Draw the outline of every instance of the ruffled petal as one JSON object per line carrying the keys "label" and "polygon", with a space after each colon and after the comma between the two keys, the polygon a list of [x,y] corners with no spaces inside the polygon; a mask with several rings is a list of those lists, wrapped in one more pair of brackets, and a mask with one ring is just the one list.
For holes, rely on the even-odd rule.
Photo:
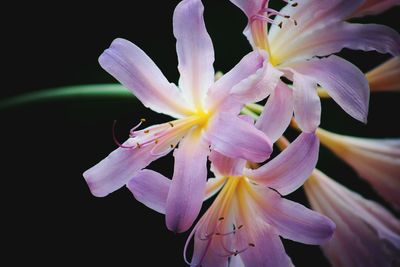
{"label": "ruffled petal", "polygon": [[128,182],[127,186],[137,200],[145,205],[150,208],[160,213],[165,214],[166,202],[171,182],[171,180],[160,174],[154,171],[148,170],[143,170],[138,173]]}
{"label": "ruffled petal", "polygon": [[115,150],[99,163],[83,173],[83,175],[90,189],[92,194],[98,197],[103,197],[127,184],[130,179],[139,171],[144,168],[153,161],[162,156],[163,155],[155,155],[151,153],[153,146],[148,146],[139,148],[135,146],[137,142],[135,138],[131,138],[122,145],[124,146],[133,148],[119,148]]}
{"label": "ruffled petal", "polygon": [[105,50],[103,54],[99,57],[99,62],[102,67],[119,81],[126,87],[146,106],[157,112],[166,114],[178,118],[183,117],[192,112],[191,108],[186,104],[185,100],[179,90],[174,84],[170,84],[162,73],[152,60],[138,47],[132,43],[124,39],[118,38],[113,41],[109,49]]}
{"label": "ruffled petal", "polygon": [[350,115],[354,118],[362,122],[366,123],[367,119],[369,103],[369,89],[368,82],[362,72],[355,66],[349,62],[336,56],[333,55],[327,58],[326,58],[301,62],[292,66],[295,71],[309,77],[322,86],[335,101]]}
{"label": "ruffled petal", "polygon": [[280,195],[273,191],[268,189],[255,187],[263,198],[258,200],[258,204],[263,211],[262,215],[269,224],[273,226],[280,235],[285,238],[307,244],[323,244],[331,238],[334,232],[335,224],[328,218],[307,208],[302,205],[292,201],[284,199]]}
{"label": "ruffled petal", "polygon": [[255,162],[261,162],[267,159],[270,155],[272,151],[272,145],[267,136],[253,125],[248,124],[247,122],[235,116],[228,114],[221,113],[215,118],[213,118],[205,133],[206,137],[211,144],[211,148],[229,157],[235,158],[237,157]]}
{"label": "ruffled petal", "polygon": [[257,169],[245,169],[244,174],[253,180],[257,183],[267,186],[276,190],[282,195],[286,195],[294,191],[301,186],[310,175],[317,163],[319,150],[319,141],[315,134],[311,133],[302,133],[298,138],[276,157],[267,163]]}
{"label": "ruffled petal", "polygon": [[192,224],[199,212],[203,201],[206,184],[207,172],[207,157],[209,153],[209,146],[203,141],[198,129],[187,135],[180,143],[179,148],[175,150],[174,155],[175,158],[174,173],[167,199],[166,212],[166,221],[168,229],[175,232],[182,232],[187,230]]}
{"label": "ruffled petal", "polygon": [[287,128],[293,115],[293,91],[289,88],[283,82],[279,82],[278,86],[272,92],[259,118],[256,123],[256,127],[265,133],[270,139],[273,144],[277,139],[281,137],[284,132]]}
{"label": "ruffled petal", "polygon": [[[239,99],[233,98],[229,96],[232,89],[239,84],[243,84],[242,89],[244,91],[252,89],[253,88],[244,86],[251,86],[263,78],[268,67],[267,57],[266,54],[260,51],[253,51],[245,56],[238,64],[227,73],[222,76],[210,89],[208,92],[206,104],[208,110],[221,110],[235,114],[239,113],[240,110],[245,102]],[[252,80],[252,82],[243,82]]]}
{"label": "ruffled petal", "polygon": [[204,99],[208,89],[214,82],[214,71],[213,67],[214,57],[214,51],[211,39],[206,29],[203,17],[204,8],[200,0],[184,0],[179,3],[174,12],[173,23],[174,35],[177,40],[177,51],[179,63],[178,68],[181,75],[179,82],[179,86],[186,97],[196,108],[202,107]]}
{"label": "ruffled petal", "polygon": [[390,59],[367,73],[366,77],[369,83],[370,89],[372,92],[391,91],[400,91],[400,57],[398,56]]}
{"label": "ruffled petal", "polygon": [[294,76],[293,88],[294,108],[294,114],[297,122],[301,130],[305,132],[314,132],[320,123],[321,113],[321,105],[319,97],[317,93],[316,86],[316,82],[311,79],[311,77],[295,73]]}
{"label": "ruffled petal", "polygon": [[368,15],[376,15],[382,13],[387,10],[395,6],[396,6],[400,5],[400,0],[366,0],[363,5],[362,5],[353,13],[351,17],[360,17]]}

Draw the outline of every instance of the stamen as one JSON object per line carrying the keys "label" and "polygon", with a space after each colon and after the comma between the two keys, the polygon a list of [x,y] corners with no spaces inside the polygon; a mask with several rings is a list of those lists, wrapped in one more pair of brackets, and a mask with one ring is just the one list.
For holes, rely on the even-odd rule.
{"label": "stamen", "polygon": [[130,133],[130,137],[135,137],[134,131],[139,127],[142,126],[140,125],[146,121],[147,120],[143,118],[141,119],[140,120],[140,121],[136,126],[131,129],[129,135]]}
{"label": "stamen", "polygon": [[[121,148],[131,149],[136,147],[136,145],[130,146],[125,146],[120,143],[117,139],[115,133],[116,122],[118,121],[114,120],[112,129],[112,133],[113,139],[116,145],[117,145]],[[137,145],[139,145],[138,142]]]}

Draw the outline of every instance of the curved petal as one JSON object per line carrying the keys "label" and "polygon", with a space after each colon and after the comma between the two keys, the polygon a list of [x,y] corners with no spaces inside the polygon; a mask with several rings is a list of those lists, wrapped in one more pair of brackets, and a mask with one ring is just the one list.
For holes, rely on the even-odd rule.
{"label": "curved petal", "polygon": [[362,5],[353,13],[351,17],[360,17],[368,15],[376,15],[382,13],[387,10],[395,6],[396,6],[400,5],[400,0],[366,0],[363,5]]}
{"label": "curved petal", "polygon": [[278,84],[283,73],[277,69],[272,66],[267,60],[265,60],[262,67],[253,75],[243,80],[238,84],[231,89],[230,94],[238,101],[244,104],[247,103],[260,101],[267,97],[273,89],[275,89]]}
{"label": "curved petal", "polygon": [[[289,267],[293,266],[289,258],[286,253],[278,234],[268,225],[264,224],[263,227],[259,227],[256,231],[257,235],[254,235],[254,247],[250,247],[246,250],[240,254],[240,256],[245,266],[264,266],[285,267]],[[249,246],[248,241],[246,239],[241,242],[243,246]],[[243,229],[245,230],[245,226]],[[254,229],[251,231],[255,231]]]}
{"label": "curved petal", "polygon": [[264,76],[265,69],[267,65],[267,58],[266,54],[260,51],[253,51],[242,58],[242,60],[233,68],[229,72],[225,74],[208,90],[206,105],[208,110],[216,110],[216,109],[238,114],[244,102],[240,100],[229,97],[231,89],[243,81],[252,77],[257,80]]}
{"label": "curved petal", "polygon": [[272,151],[272,145],[267,136],[253,125],[250,125],[245,121],[235,116],[221,113],[215,118],[213,118],[205,134],[211,144],[211,148],[229,157],[235,158],[237,157],[255,162],[261,162],[267,159],[270,155]]}
{"label": "curved petal", "polygon": [[259,194],[263,196],[262,200],[259,199],[258,204],[263,210],[263,216],[267,222],[273,226],[282,237],[292,240],[307,244],[323,244],[331,238],[334,232],[335,224],[328,218],[297,203],[283,198],[275,192],[269,189],[259,188],[258,190]]}
{"label": "curved petal", "polygon": [[253,16],[262,11],[267,5],[269,1],[267,0],[230,0],[230,1],[242,10],[249,19]]}
{"label": "curved petal", "polygon": [[314,132],[320,123],[321,113],[321,105],[319,97],[317,93],[316,86],[316,82],[309,77],[295,73],[294,76],[293,88],[294,108],[294,114],[297,122],[301,130],[305,132]]}
{"label": "curved petal", "polygon": [[214,150],[210,152],[209,160],[210,160],[212,164],[211,166],[211,170],[216,174],[220,176],[237,176],[241,175],[246,164],[246,160],[239,158],[234,158],[228,157],[220,153],[215,150]]}
{"label": "curved petal", "polygon": [[370,89],[372,92],[391,91],[400,91],[400,56],[397,56],[390,59],[367,73],[366,77],[369,83]]}
{"label": "curved petal", "polygon": [[265,107],[256,123],[256,127],[265,133],[270,139],[273,144],[277,139],[281,137],[284,132],[287,128],[293,115],[293,91],[289,88],[283,82],[279,82],[277,87],[272,92],[267,101]]}
{"label": "curved petal", "polygon": [[282,195],[286,195],[294,191],[301,186],[310,175],[312,171],[315,167],[318,159],[319,145],[319,141],[315,134],[302,133],[298,138],[276,157],[264,165],[257,169],[245,169],[244,174],[256,182],[267,186],[276,190]]}
{"label": "curved petal", "polygon": [[388,26],[375,24],[361,24],[342,22],[338,22],[303,35],[290,43],[290,47],[285,48],[281,47],[277,52],[277,56],[281,61],[307,59],[316,56],[324,56],[339,52],[344,48],[366,51],[376,51],[380,53],[389,53],[394,56],[400,55],[400,34]]}
{"label": "curved petal", "polygon": [[167,197],[171,182],[171,180],[160,174],[154,171],[148,170],[142,170],[135,175],[128,183],[127,186],[137,200],[142,203],[146,206],[160,213],[165,214],[165,210]]}
{"label": "curved petal", "polygon": [[343,20],[349,16],[362,4],[364,0],[321,0],[317,1],[313,0],[304,0],[302,1],[295,1],[299,4],[295,6],[290,4],[286,5],[280,12],[286,16],[290,16],[290,20],[280,16],[276,16],[270,30],[268,35],[271,47],[271,51],[274,56],[281,57],[280,53],[284,53],[297,48],[292,44],[299,40],[321,28],[329,26],[336,22]]}
{"label": "curved petal", "polygon": [[177,51],[179,64],[178,68],[181,75],[179,82],[179,86],[188,101],[192,102],[196,108],[203,105],[203,102],[208,89],[214,82],[214,71],[213,67],[214,57],[214,51],[211,39],[207,32],[203,17],[204,8],[200,0],[184,0],[179,3],[175,10],[173,18],[173,23],[174,35],[177,40]]}
{"label": "curved petal", "polygon": [[196,129],[187,135],[180,143],[179,148],[175,150],[174,155],[175,158],[174,173],[167,199],[166,212],[166,223],[169,230],[176,232],[182,232],[187,230],[192,224],[199,212],[203,201],[206,183],[207,173],[207,157],[209,153],[209,146],[203,141],[198,129]]}
{"label": "curved petal", "polygon": [[[151,153],[152,146],[145,146],[147,147],[123,148],[119,148],[115,150],[99,163],[83,173],[83,175],[90,189],[92,194],[98,197],[103,197],[111,193],[125,185],[137,172],[144,168],[153,161],[162,155],[157,156]],[[136,145],[136,138],[131,138],[122,145],[128,147]]]}
{"label": "curved petal", "polygon": [[109,49],[105,50],[99,58],[100,65],[126,87],[146,106],[157,112],[162,113],[179,118],[191,113],[191,109],[186,103],[178,88],[174,85],[169,83],[163,74],[151,59],[138,47],[129,41],[117,37],[112,43]]}
{"label": "curved petal", "polygon": [[362,72],[355,66],[349,62],[334,55],[325,58],[303,62],[297,64],[292,67],[295,71],[312,78],[316,82],[321,85],[336,102],[350,115],[354,118],[362,122],[366,123],[367,119],[369,102],[369,89],[368,82]]}

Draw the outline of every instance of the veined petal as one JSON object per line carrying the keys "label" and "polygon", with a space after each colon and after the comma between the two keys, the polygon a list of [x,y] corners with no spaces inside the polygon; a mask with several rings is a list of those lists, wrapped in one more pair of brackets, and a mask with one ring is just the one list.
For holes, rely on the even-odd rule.
{"label": "veined petal", "polygon": [[400,91],[400,56],[397,56],[390,59],[367,73],[366,77],[369,83],[370,90],[374,92],[389,91]]}
{"label": "veined petal", "polygon": [[368,15],[376,15],[382,13],[387,10],[395,6],[396,6],[400,5],[400,0],[366,0],[352,15],[351,17],[360,17]]}
{"label": "veined petal", "polygon": [[[254,240],[255,246],[248,249],[240,254],[240,256],[245,266],[268,266],[285,267],[289,267],[293,266],[289,258],[286,253],[282,243],[277,232],[271,227],[265,224],[257,229],[250,230],[256,233],[252,235],[256,238]],[[248,241],[249,240],[246,239],[242,240],[242,246],[248,246]],[[240,236],[250,236],[250,234],[242,235]],[[242,231],[246,231],[245,227]]]}
{"label": "veined petal", "polygon": [[281,195],[286,195],[294,191],[302,185],[309,176],[316,165],[318,159],[319,145],[319,141],[315,134],[311,133],[302,133],[298,138],[276,157],[257,169],[245,169],[244,174],[256,182],[274,189],[278,191]]}
{"label": "veined petal", "polygon": [[153,146],[135,147],[138,141],[134,138],[129,138],[122,146],[133,148],[119,148],[115,150],[99,163],[83,173],[83,175],[93,195],[99,197],[103,197],[111,193],[125,185],[136,173],[161,156],[162,155],[155,155],[151,153]]}
{"label": "veined petal", "polygon": [[207,32],[203,17],[204,8],[200,0],[182,0],[175,9],[173,20],[174,35],[177,40],[177,51],[179,64],[178,68],[181,75],[179,82],[179,86],[188,101],[192,102],[196,108],[202,107],[204,99],[208,89],[214,82],[214,71],[213,67],[214,57],[214,51],[211,39]]}
{"label": "veined petal", "polygon": [[305,184],[305,191],[313,209],[330,217],[336,224],[336,229],[333,238],[321,247],[334,267],[344,266],[359,267],[369,267],[380,266],[389,267],[399,265],[400,222],[392,215],[380,205],[372,201],[366,199],[342,186],[331,179],[317,169]]}
{"label": "veined petal", "polygon": [[356,50],[369,51],[376,51],[380,53],[389,53],[394,56],[400,55],[400,34],[388,26],[375,24],[361,24],[342,22],[337,22],[304,35],[290,42],[290,47],[280,47],[276,52],[276,56],[281,62],[306,59],[316,56],[324,56],[338,52],[345,48]]}
{"label": "veined petal", "polygon": [[350,115],[354,118],[365,123],[367,120],[369,101],[369,87],[364,75],[358,68],[349,62],[336,56],[332,55],[331,57],[301,62],[291,65],[294,70],[309,77],[322,86],[335,101]]}
{"label": "veined petal", "polygon": [[165,214],[165,210],[166,202],[171,182],[171,180],[160,174],[154,171],[148,170],[142,170],[135,175],[128,183],[127,186],[137,200],[145,205],[150,208],[160,213]]}
{"label": "veined petal", "polygon": [[307,244],[322,244],[329,240],[332,236],[335,228],[335,224],[330,219],[311,210],[295,202],[283,198],[275,192],[269,189],[262,188],[258,188],[258,193],[264,197],[259,199],[258,203],[264,212],[262,213],[267,222],[273,226],[282,237]]}
{"label": "veined petal", "polygon": [[180,143],[179,148],[175,150],[174,155],[175,158],[174,173],[167,199],[166,212],[166,221],[168,229],[175,232],[182,232],[187,230],[192,224],[199,212],[203,201],[206,183],[207,173],[207,157],[209,153],[209,146],[203,141],[198,129],[195,129],[185,137]]}
{"label": "veined petal", "polygon": [[228,157],[220,153],[215,150],[214,150],[210,153],[209,160],[212,162],[211,169],[217,176],[238,176],[242,175],[243,171],[244,168],[246,164],[246,160],[239,158],[234,158]]}
{"label": "veined petal", "polygon": [[157,112],[166,114],[178,118],[185,116],[193,111],[186,103],[178,88],[173,84],[169,83],[163,74],[151,59],[138,47],[132,43],[124,39],[118,38],[113,41],[109,49],[105,50],[103,54],[99,57],[99,62],[102,67],[119,81],[126,87],[146,106]]}
{"label": "veined petal", "polygon": [[[284,61],[281,53],[289,52],[293,49],[296,49],[295,43],[300,39],[311,34],[321,28],[329,26],[336,22],[343,20],[352,14],[363,2],[363,0],[354,0],[350,1],[346,0],[321,0],[317,1],[311,0],[295,1],[299,4],[293,7],[290,3],[283,8],[280,12],[285,15],[290,16],[292,21],[277,15],[271,27],[268,37],[270,42],[271,50],[272,54],[280,59],[282,58],[281,62]],[[282,23],[282,28],[278,27]]]}
{"label": "veined petal", "polygon": [[294,114],[297,122],[301,130],[305,132],[314,132],[320,123],[321,113],[321,105],[319,97],[317,93],[316,86],[316,82],[311,79],[311,77],[295,73],[294,76],[293,88],[294,108]]}
{"label": "veined petal", "polygon": [[331,133],[322,129],[318,129],[317,133],[321,140],[321,142],[352,167],[354,168],[361,177],[368,181],[379,194],[398,209],[400,208],[400,198],[399,194],[400,186],[400,139],[373,139],[350,137]]}
{"label": "veined petal", "polygon": [[289,88],[283,82],[279,82],[277,87],[272,92],[269,97],[265,106],[259,118],[256,123],[256,127],[265,133],[270,139],[273,144],[277,139],[281,137],[284,132],[287,128],[293,115],[293,91]]}
{"label": "veined petal", "polygon": [[[208,92],[206,104],[208,110],[217,110],[229,111],[234,114],[238,114],[240,110],[245,102],[239,99],[229,97],[231,90],[237,85],[246,80],[259,80],[265,75],[265,71],[268,66],[266,53],[259,51],[253,51],[245,56],[238,64],[227,73],[222,76],[210,89]],[[242,90],[246,91],[244,87],[242,85]],[[251,83],[247,83],[248,85],[252,85]],[[248,88],[249,91],[252,88]]]}
{"label": "veined petal", "polygon": [[272,151],[272,145],[267,136],[253,125],[251,125],[239,118],[230,114],[221,113],[217,117],[213,118],[205,133],[206,137],[211,144],[211,148],[229,157],[233,158],[237,157],[255,162],[261,162],[267,159],[270,155]]}
{"label": "veined petal", "polygon": [[243,80],[235,86],[234,86],[230,92],[230,95],[234,97],[238,101],[243,104],[253,102],[257,102],[262,100],[268,96],[273,89],[275,89],[278,84],[283,73],[277,69],[272,66],[267,60],[265,60],[262,67],[254,74]]}

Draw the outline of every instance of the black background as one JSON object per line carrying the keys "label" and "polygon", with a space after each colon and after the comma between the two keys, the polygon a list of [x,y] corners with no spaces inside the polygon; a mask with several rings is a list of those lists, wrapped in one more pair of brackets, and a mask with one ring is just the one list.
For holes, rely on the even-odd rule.
{"label": "black background", "polygon": [[[165,121],[166,117],[154,114],[133,99],[80,99],[33,104],[0,111],[1,123],[1,226],[2,261],[11,260],[16,265],[23,262],[57,266],[63,264],[77,265],[142,266],[170,265],[183,267],[182,250],[187,234],[175,235],[166,229],[163,216],[148,209],[134,199],[125,187],[105,198],[96,198],[91,195],[81,174],[116,148],[110,133],[113,119],[119,120],[117,133],[121,140],[127,136],[128,129],[144,116],[150,124]],[[10,15],[2,18],[2,84],[0,94],[2,98],[26,92],[67,85],[115,82],[98,64],[96,59],[115,37],[123,37],[136,43],[154,60],[170,81],[176,82],[178,78],[175,42],[172,33],[172,12],[178,1],[147,1],[96,3],[65,1],[51,3],[15,4],[3,10]],[[216,53],[215,69],[225,72],[235,65],[251,49],[241,33],[247,21],[241,12],[228,1],[209,1],[204,1],[206,8],[205,18],[208,30],[213,40]],[[366,126],[351,119],[329,99],[323,102],[323,127],[340,133],[376,137],[391,137],[400,136],[398,125],[398,112],[399,94],[372,94],[369,122]],[[351,188],[360,191],[365,196],[382,202],[372,190],[354,174],[352,170],[322,148],[319,167]],[[285,241],[286,249],[296,266],[328,266],[318,247]],[[343,51],[343,55],[365,71],[389,57],[373,53],[358,53]],[[382,15],[361,20],[382,23],[400,29],[395,22],[400,14],[398,7]],[[172,160],[170,156],[150,166],[170,176],[172,172]],[[302,189],[289,197],[306,204]]]}

